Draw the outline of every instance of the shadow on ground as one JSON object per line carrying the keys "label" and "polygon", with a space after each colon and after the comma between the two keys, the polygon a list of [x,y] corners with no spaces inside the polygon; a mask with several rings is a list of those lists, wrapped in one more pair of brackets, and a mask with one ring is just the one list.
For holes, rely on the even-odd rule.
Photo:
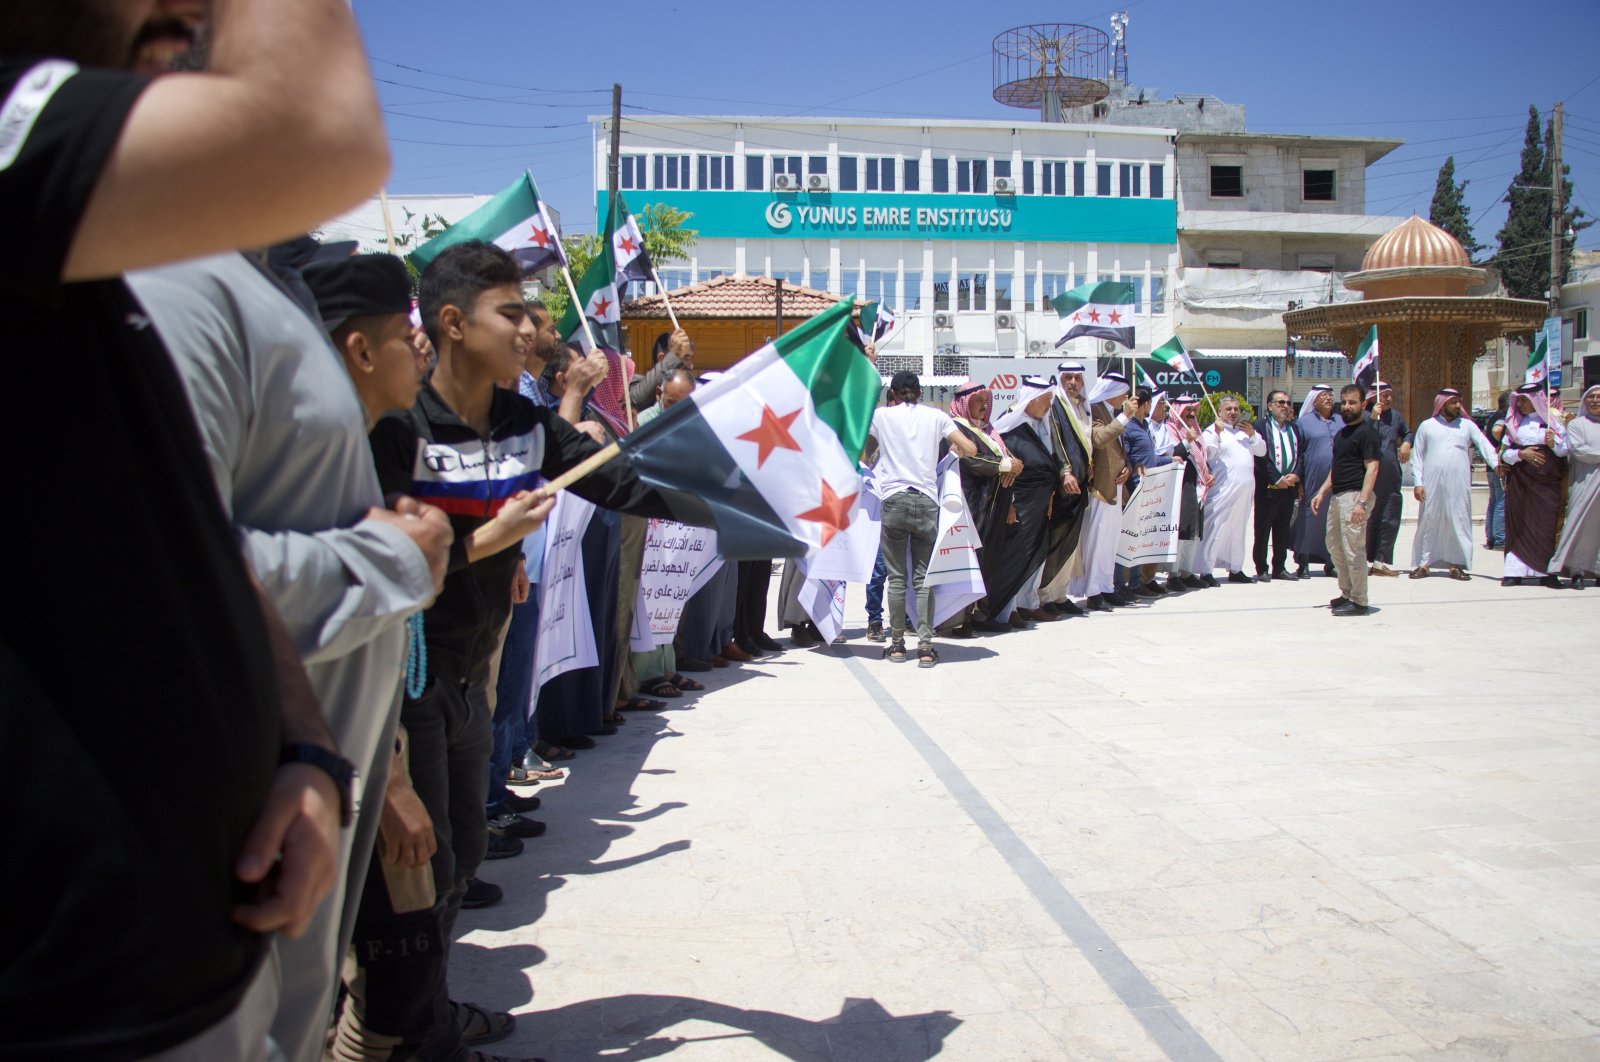
{"label": "shadow on ground", "polygon": [[[945,1040],[962,1022],[947,1010],[895,1016],[872,998],[845,998],[837,1015],[815,1021],[771,1011],[740,1008],[684,996],[636,994],[600,998],[552,1010],[519,1015],[516,1036],[496,1048],[503,1052],[519,1044],[554,1062],[641,1060],[666,1056],[683,1045],[722,1040],[751,1040],[778,1057],[807,1062],[923,1062],[940,1054]],[[674,1036],[661,1034],[685,1022],[700,1023],[702,1027]],[[704,1025],[721,1026],[720,1030],[704,1029]]]}

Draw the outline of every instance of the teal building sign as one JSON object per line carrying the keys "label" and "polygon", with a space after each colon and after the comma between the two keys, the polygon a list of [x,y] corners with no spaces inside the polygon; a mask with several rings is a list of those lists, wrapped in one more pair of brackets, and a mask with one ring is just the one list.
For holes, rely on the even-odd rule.
{"label": "teal building sign", "polygon": [[[1088,243],[1093,242],[1168,245],[1176,243],[1176,203],[1171,199],[1041,196],[993,196],[962,194],[798,193],[657,190],[627,192],[635,212],[654,202],[691,213],[689,224],[704,239],[788,239],[987,240]],[[604,215],[606,192],[597,193],[597,213]]]}

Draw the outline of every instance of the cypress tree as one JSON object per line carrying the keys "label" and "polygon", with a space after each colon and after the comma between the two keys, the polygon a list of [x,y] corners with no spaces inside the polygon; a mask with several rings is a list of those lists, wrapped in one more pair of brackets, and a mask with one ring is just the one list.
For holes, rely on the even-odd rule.
{"label": "cypress tree", "polygon": [[1455,165],[1453,156],[1447,159],[1438,172],[1435,191],[1430,206],[1430,222],[1446,231],[1459,242],[1470,258],[1475,258],[1486,247],[1475,239],[1464,201],[1464,193],[1469,181],[1456,182],[1455,177]]}
{"label": "cypress tree", "polygon": [[1493,261],[1510,296],[1517,298],[1544,299],[1549,285],[1549,261],[1548,257],[1550,214],[1549,167],[1537,108],[1530,104],[1520,168],[1506,194],[1510,207],[1504,225],[1497,235],[1499,247]]}

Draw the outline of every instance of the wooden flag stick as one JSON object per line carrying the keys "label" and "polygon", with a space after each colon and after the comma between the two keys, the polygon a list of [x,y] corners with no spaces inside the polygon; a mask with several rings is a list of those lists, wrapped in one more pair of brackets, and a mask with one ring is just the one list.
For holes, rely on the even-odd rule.
{"label": "wooden flag stick", "polygon": [[620,455],[620,444],[611,443],[546,484],[542,489],[550,494],[566,488]]}
{"label": "wooden flag stick", "polygon": [[662,284],[654,268],[652,268],[651,275],[661,294],[674,330],[682,330],[673,310],[668,296],[666,287]]}
{"label": "wooden flag stick", "polygon": [[565,282],[586,336],[589,340],[591,349],[598,350],[600,346],[590,327],[585,307],[577,291],[569,270],[565,265],[559,270]]}

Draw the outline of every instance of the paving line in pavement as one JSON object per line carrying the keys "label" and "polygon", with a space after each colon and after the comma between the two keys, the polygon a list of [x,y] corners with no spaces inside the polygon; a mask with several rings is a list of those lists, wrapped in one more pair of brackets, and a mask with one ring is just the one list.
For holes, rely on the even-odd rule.
{"label": "paving line in pavement", "polygon": [[1046,911],[1167,1056],[1177,1062],[1220,1062],[1220,1056],[1167,998],[1148,979],[985,798],[952,759],[855,656],[845,656],[842,662],[926,763]]}

